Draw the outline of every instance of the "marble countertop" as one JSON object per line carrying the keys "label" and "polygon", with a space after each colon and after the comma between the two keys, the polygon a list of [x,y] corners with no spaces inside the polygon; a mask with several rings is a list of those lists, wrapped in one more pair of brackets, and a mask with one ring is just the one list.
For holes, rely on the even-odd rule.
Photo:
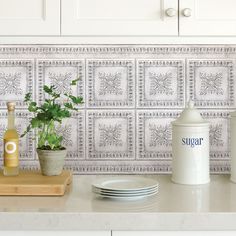
{"label": "marble countertop", "polygon": [[84,175],[82,176],[74,176],[72,185],[69,188],[64,197],[0,197],[0,230],[106,230],[236,230],[236,184],[229,182],[229,175],[215,175],[211,176],[211,183],[206,185],[198,186],[190,186],[178,185],[171,182],[170,175],[152,175],[147,177],[156,179],[160,182],[159,194],[150,198],[132,201],[113,200],[97,198],[91,191],[91,183],[94,179],[101,178],[105,176]]}

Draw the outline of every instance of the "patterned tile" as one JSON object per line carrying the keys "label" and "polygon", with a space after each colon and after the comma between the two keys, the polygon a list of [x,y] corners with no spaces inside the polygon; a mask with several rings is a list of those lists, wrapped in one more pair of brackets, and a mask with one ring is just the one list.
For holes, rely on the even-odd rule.
{"label": "patterned tile", "polygon": [[216,174],[230,174],[231,167],[230,166],[230,160],[223,160],[217,159],[219,160],[211,160],[210,165],[210,172]]}
{"label": "patterned tile", "polygon": [[0,48],[0,53],[2,54],[13,55],[17,54],[22,56],[31,54],[44,55],[58,55],[65,58],[65,55],[69,55],[76,56],[81,55],[85,57],[89,56],[114,55],[122,55],[120,56],[129,55],[154,55],[155,57],[158,55],[170,55],[177,56],[200,55],[207,56],[211,55],[219,57],[223,55],[224,56],[232,55],[236,54],[236,46],[228,44],[208,45],[197,45],[191,44],[183,45],[162,45],[158,44],[154,45],[129,45],[121,44],[103,45],[99,44],[91,45],[92,44],[87,45],[83,44],[84,45],[16,45],[2,45]]}
{"label": "patterned tile", "polygon": [[0,60],[0,108],[5,108],[6,106],[6,102],[10,100],[14,100],[16,103],[17,107],[25,108],[26,104],[24,102],[24,97],[27,92],[31,92],[35,97],[34,90],[33,65],[33,60],[18,60],[14,59],[16,60]]}
{"label": "patterned tile", "polygon": [[56,127],[57,133],[63,136],[63,140],[62,144],[66,147],[67,147],[67,156],[66,161],[74,160],[79,159],[84,159],[85,157],[84,149],[85,145],[84,141],[85,137],[85,122],[84,111],[80,111],[76,113],[73,113],[71,117],[65,121],[63,121],[61,125],[57,125]]}
{"label": "patterned tile", "polygon": [[[63,134],[64,142],[68,149],[68,155],[66,159],[66,167],[78,174],[83,173],[128,173],[171,173],[171,139],[169,127],[170,122],[175,119],[190,97],[195,100],[196,105],[201,108],[202,115],[211,122],[210,131],[210,137],[211,173],[228,173],[230,169],[229,146],[229,129],[228,113],[236,107],[235,94],[236,84],[234,80],[236,67],[236,45],[71,45],[1,45],[0,50],[0,135],[2,135],[6,125],[6,101],[14,99],[17,103],[17,112],[16,127],[22,133],[28,121],[29,115],[26,110],[26,105],[23,101],[26,92],[32,92],[34,97],[41,102],[45,99],[42,89],[44,84],[55,84],[59,92],[67,92],[85,97],[85,103],[78,114],[74,113],[72,117],[57,128],[59,133]],[[32,139],[33,133],[21,140],[21,168],[36,169],[39,165],[35,152],[35,143]],[[83,77],[78,86],[71,91],[68,86],[71,80],[79,77]],[[162,110],[153,110],[158,108]]]}
{"label": "patterned tile", "polygon": [[114,161],[103,160],[95,161],[82,161],[78,162],[70,163],[69,169],[75,174],[95,174],[93,173],[100,174],[148,174],[167,173],[171,173],[171,161],[169,160],[161,161],[149,161],[151,160],[144,161],[140,161],[140,160],[136,162],[131,160],[132,161],[123,161],[119,159],[120,160]]}
{"label": "patterned tile", "polygon": [[178,117],[179,113],[178,111],[174,111],[166,110],[160,111],[147,110],[143,111],[137,111],[137,151],[138,159],[154,159],[158,160],[163,159],[170,159],[172,156],[172,146],[171,148],[172,133],[171,122],[173,121]]}
{"label": "patterned tile", "polygon": [[[45,99],[45,95],[43,92],[43,87],[45,84],[50,85],[55,85],[57,92],[61,94],[66,93],[71,94],[76,96],[80,96],[84,97],[84,61],[82,60],[73,60],[69,59],[61,60],[49,59],[51,60],[37,60],[38,76],[38,99],[40,103]],[[71,88],[70,84],[72,80],[78,79],[76,78],[81,78],[76,87],[75,86]]]}
{"label": "patterned tile", "polygon": [[[19,150],[20,148],[20,160],[24,161],[25,160],[31,161],[35,160],[35,143],[33,140],[33,135],[31,131],[29,134],[20,139]],[[18,132],[19,136],[24,132],[29,123],[30,118],[30,114],[26,111],[16,111],[15,116],[16,116],[15,125]],[[3,149],[3,136],[5,131],[7,127],[7,112],[5,111],[0,111],[0,155],[2,159]]]}
{"label": "patterned tile", "polygon": [[171,107],[175,106],[183,107],[184,105],[184,60],[137,60],[137,75],[138,85],[137,83],[138,98],[137,105],[140,107]]}
{"label": "patterned tile", "polygon": [[189,90],[190,98],[195,101],[196,106],[205,107],[218,107],[233,106],[235,101],[234,94],[234,83],[233,60],[189,60],[188,63],[189,85]]}
{"label": "patterned tile", "polygon": [[110,107],[114,106],[119,107],[133,107],[134,105],[135,86],[134,85],[135,74],[134,69],[134,60],[117,60],[114,59],[110,60],[87,60],[87,84],[87,102],[89,107]]}
{"label": "patterned tile", "polygon": [[133,111],[88,111],[87,116],[87,154],[89,159],[93,158],[98,160],[101,159],[110,159],[114,160],[119,159],[134,159],[135,155],[134,154],[135,138],[134,123],[135,119]]}
{"label": "patterned tile", "polygon": [[229,111],[211,110],[210,111],[202,110],[201,113],[203,117],[204,118],[210,122],[209,140],[210,142],[210,156],[212,160],[214,159],[219,160],[228,159],[229,157]]}

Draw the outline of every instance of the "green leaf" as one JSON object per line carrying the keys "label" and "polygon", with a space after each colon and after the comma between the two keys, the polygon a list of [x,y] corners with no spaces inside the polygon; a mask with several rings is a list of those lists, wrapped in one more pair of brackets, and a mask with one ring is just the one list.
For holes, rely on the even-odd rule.
{"label": "green leaf", "polygon": [[30,102],[29,107],[28,105],[28,110],[31,112],[35,112],[39,109],[36,107],[37,103],[35,102]]}
{"label": "green leaf", "polygon": [[73,109],[73,105],[70,103],[65,103],[64,106],[69,109]]}
{"label": "green leaf", "polygon": [[78,109],[74,107],[73,107],[72,103],[64,103],[64,106],[69,109],[71,110],[78,111]]}
{"label": "green leaf", "polygon": [[49,93],[47,94],[51,94],[53,92],[52,87],[47,87],[49,86],[45,85],[43,87],[44,92]]}
{"label": "green leaf", "polygon": [[72,95],[69,95],[69,97],[72,101],[73,103],[78,104],[82,104],[83,102],[83,98],[81,97],[76,97]]}
{"label": "green leaf", "polygon": [[33,118],[31,120],[31,124],[32,128],[40,128],[41,126],[41,121],[42,120],[38,119],[38,117]]}
{"label": "green leaf", "polygon": [[48,144],[49,145],[51,149],[57,149],[57,148],[61,147],[61,143],[63,139],[63,138],[62,136],[58,136],[58,135],[54,133],[55,134],[52,134],[47,138]]}
{"label": "green leaf", "polygon": [[53,92],[52,95],[54,98],[54,100],[60,97],[60,94]]}
{"label": "green leaf", "polygon": [[31,93],[28,93],[25,95],[24,102],[29,102],[31,99]]}
{"label": "green leaf", "polygon": [[76,79],[71,81],[70,85],[74,86],[75,84],[76,86],[77,82],[81,79],[79,78]]}

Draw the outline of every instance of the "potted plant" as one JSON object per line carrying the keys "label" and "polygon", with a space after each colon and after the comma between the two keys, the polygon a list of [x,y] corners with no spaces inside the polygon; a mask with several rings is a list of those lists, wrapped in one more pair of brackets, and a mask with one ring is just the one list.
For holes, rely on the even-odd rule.
{"label": "potted plant", "polygon": [[[43,89],[45,93],[46,97],[45,101],[39,105],[34,101],[32,101],[31,94],[27,93],[25,96],[25,102],[27,103],[29,112],[32,112],[34,115],[30,122],[25,131],[21,136],[22,137],[24,136],[33,129],[37,130],[36,131],[37,147],[37,152],[40,164],[40,167],[43,175],[51,176],[56,175],[60,175],[62,171],[64,164],[64,160],[67,154],[66,147],[62,146],[63,137],[56,132],[56,126],[61,124],[63,120],[70,117],[73,111],[78,111],[77,105],[83,103],[83,98],[74,96],[70,94],[61,94],[57,93],[55,85],[48,86],[44,85]],[[76,86],[78,79],[71,81],[70,86]],[[64,98],[59,104],[58,99],[62,97]]]}

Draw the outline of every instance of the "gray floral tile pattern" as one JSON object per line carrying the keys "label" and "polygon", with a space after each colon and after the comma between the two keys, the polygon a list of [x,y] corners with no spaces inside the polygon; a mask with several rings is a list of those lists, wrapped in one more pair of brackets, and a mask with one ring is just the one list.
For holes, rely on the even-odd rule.
{"label": "gray floral tile pattern", "polygon": [[[31,92],[38,102],[42,102],[46,98],[42,88],[46,84],[54,85],[59,93],[67,93],[84,97],[85,103],[79,106],[79,112],[74,114],[67,120],[57,127],[57,132],[63,136],[63,144],[67,147],[68,153],[64,167],[71,170],[76,174],[107,174],[122,173],[126,174],[170,173],[172,157],[172,137],[171,122],[178,117],[190,98],[193,99],[205,119],[210,122],[210,167],[212,173],[230,173],[230,157],[229,136],[230,130],[229,113],[236,108],[235,96],[236,92],[236,45],[230,45],[0,45],[0,156],[2,149],[2,139],[7,123],[6,102],[10,100],[16,101],[16,127],[19,133],[23,132],[30,117],[26,105],[23,101],[25,93]],[[35,149],[34,132],[20,140],[20,164],[22,169],[37,169],[39,165]],[[70,88],[70,82],[78,77],[81,79],[76,87]]]}
{"label": "gray floral tile pattern", "polygon": [[229,121],[229,111],[223,110],[224,111],[211,110],[209,111],[202,111],[201,113],[204,118],[210,122],[209,140],[210,144],[210,153],[211,159],[222,160],[222,159],[227,160],[229,160],[229,128],[230,130]]}
{"label": "gray floral tile pattern", "polygon": [[111,107],[115,106],[124,107],[134,107],[134,78],[134,60],[122,60],[113,59],[111,60],[87,60],[87,77],[88,81],[87,92],[88,96],[87,97],[88,107]]}
{"label": "gray floral tile pattern", "polygon": [[25,105],[24,100],[25,93],[29,92],[33,93],[33,97],[35,95],[34,92],[33,64],[34,66],[33,60],[20,60],[16,59],[12,60],[4,60],[0,59],[0,108],[5,108],[6,106],[6,102],[10,100],[14,100],[18,106],[23,108],[26,107],[26,103]]}
{"label": "gray floral tile pattern", "polygon": [[[49,60],[38,60],[37,63],[38,88],[38,99],[40,102],[44,100],[45,96],[43,92],[43,87],[45,84],[50,85],[54,85],[58,93],[66,93],[84,97],[84,60],[59,60],[51,59]],[[71,89],[70,84],[72,80],[77,79],[80,78],[79,82],[75,88]]]}
{"label": "gray floral tile pattern", "polygon": [[184,60],[138,60],[137,68],[138,82],[137,86],[138,96],[138,106],[141,107],[170,107],[177,106],[182,107],[184,104],[184,94],[185,90],[184,77]]}
{"label": "gray floral tile pattern", "polygon": [[172,148],[171,147],[172,133],[171,122],[175,120],[178,116],[180,112],[170,110],[166,111],[164,110],[160,111],[147,110],[143,111],[137,111],[137,123],[138,121],[137,128],[137,154],[139,159],[160,159],[158,160],[165,159],[170,160],[172,156],[171,152]]}
{"label": "gray floral tile pattern", "polygon": [[224,107],[233,107],[235,99],[234,98],[234,84],[233,61],[231,60],[188,60],[189,68],[189,95],[192,100],[194,100],[196,105],[202,107],[215,107],[219,106]]}
{"label": "gray floral tile pattern", "polygon": [[71,161],[85,158],[84,148],[85,148],[84,144],[85,134],[85,123],[84,119],[85,119],[84,115],[84,111],[80,111],[77,113],[73,113],[71,117],[67,120],[62,122],[62,124],[57,124],[56,129],[57,133],[62,136],[63,136],[63,140],[62,143],[66,148],[67,146],[67,154],[66,161]]}
{"label": "gray floral tile pattern", "polygon": [[122,126],[121,124],[109,125],[104,125],[106,124],[100,125],[99,123],[100,138],[99,145],[100,147],[113,146],[117,147],[118,146],[122,146],[123,144],[122,139],[121,141],[122,130]]}
{"label": "gray floral tile pattern", "polygon": [[116,159],[134,159],[135,136],[134,133],[134,112],[128,111],[114,111],[116,112],[108,111],[102,111],[88,111],[87,115],[88,145],[88,158],[109,159],[107,158]]}

